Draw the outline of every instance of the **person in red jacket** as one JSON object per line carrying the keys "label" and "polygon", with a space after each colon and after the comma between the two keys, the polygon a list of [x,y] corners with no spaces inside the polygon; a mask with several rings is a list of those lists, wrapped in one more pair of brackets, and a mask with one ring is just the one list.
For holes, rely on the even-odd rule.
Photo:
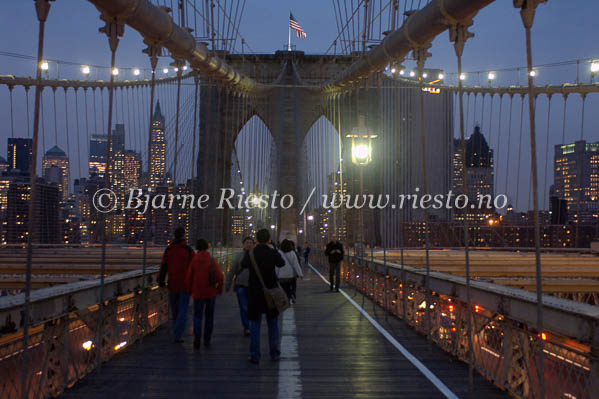
{"label": "person in red jacket", "polygon": [[208,251],[209,245],[205,239],[198,239],[196,246],[197,252],[194,257],[188,270],[186,279],[187,289],[194,301],[194,348],[198,349],[201,345],[202,333],[202,322],[205,314],[204,336],[204,346],[209,349],[213,329],[215,305],[215,297],[223,293],[224,275],[220,269],[218,261],[212,257]]}
{"label": "person in red jacket", "polygon": [[185,228],[179,227],[175,229],[173,242],[165,249],[162,259],[158,280],[159,286],[164,287],[167,274],[168,276],[168,283],[169,297],[174,325],[174,339],[176,343],[183,342],[182,336],[186,326],[189,298],[185,281],[188,269],[194,254],[193,249],[189,246],[185,240]]}

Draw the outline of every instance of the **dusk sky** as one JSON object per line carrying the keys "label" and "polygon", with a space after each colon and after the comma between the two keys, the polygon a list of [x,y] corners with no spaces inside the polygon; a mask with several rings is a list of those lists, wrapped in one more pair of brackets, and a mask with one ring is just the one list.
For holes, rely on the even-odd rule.
{"label": "dusk sky", "polygon": [[[289,10],[309,35],[307,39],[293,39],[297,49],[309,53],[324,53],[337,34],[332,2],[319,0],[289,1],[248,0],[240,30],[253,52],[271,53],[287,44]],[[599,43],[596,30],[596,17],[599,13],[599,2],[592,1],[572,2],[552,0],[539,6],[533,33],[533,58],[535,65],[599,57]],[[517,83],[516,72],[501,72],[505,68],[526,67],[524,32],[518,9],[513,8],[511,1],[497,1],[478,14],[471,30],[477,35],[467,43],[463,63],[465,72],[498,70],[498,84],[508,85]],[[52,3],[46,30],[45,58],[90,65],[109,66],[110,54],[106,37],[98,33],[101,23],[97,9],[89,2],[78,0],[59,0]],[[38,25],[32,0],[0,0],[3,11],[0,15],[0,52],[36,56]],[[549,157],[549,170],[548,181],[552,180],[553,145],[562,141],[563,98],[556,96],[552,101],[549,135],[549,150],[546,157],[545,145],[547,134],[547,99],[543,95],[538,102],[540,177],[543,182],[545,158]],[[144,47],[141,36],[127,26],[116,56],[119,68],[149,68],[148,57],[140,52]],[[445,32],[434,41],[427,67],[443,69],[449,73],[457,71],[453,47],[448,41],[448,36]],[[490,109],[490,98],[486,97],[485,110],[481,110],[481,97],[478,97],[476,114],[470,110],[467,135],[481,118],[488,119],[492,113],[495,120],[489,131],[482,130],[493,148],[497,142],[498,98],[494,99],[494,107]],[[572,142],[581,137],[581,101],[579,96],[572,96],[567,103],[565,142]],[[539,68],[538,85],[572,82],[576,81],[576,65],[560,67]],[[599,141],[598,95],[590,95],[586,101],[586,106],[583,136],[587,141]],[[33,76],[35,72],[35,61],[0,55],[0,75]],[[9,95],[6,87],[0,87],[0,155],[6,156],[6,138],[11,136]],[[517,172],[515,165],[502,165],[509,148],[496,149],[499,183],[495,190],[514,196],[514,182],[506,188],[503,180]],[[24,92],[21,88],[14,91],[14,116],[16,136],[26,136]],[[525,110],[521,171],[530,172],[527,114]],[[512,122],[513,134],[518,138],[520,126],[520,98],[514,98]],[[78,66],[59,65],[60,77],[81,78]],[[588,83],[590,62],[580,63],[579,79]],[[506,134],[508,98],[503,98],[502,135]],[[520,189],[528,195],[528,173],[520,182]],[[519,198],[517,207],[527,209],[528,198]],[[517,150],[516,139],[509,150],[513,161]],[[476,74],[471,73],[466,84],[477,84]],[[51,64],[50,77],[58,76],[55,67]],[[107,79],[106,71],[99,71],[99,79]],[[162,59],[160,66],[170,64],[170,59]],[[482,74],[481,83],[486,84],[486,74]],[[54,129],[53,120],[45,123]],[[59,130],[64,123],[60,117]],[[410,68],[414,65],[406,62],[406,67]],[[522,74],[521,83],[526,82]]]}

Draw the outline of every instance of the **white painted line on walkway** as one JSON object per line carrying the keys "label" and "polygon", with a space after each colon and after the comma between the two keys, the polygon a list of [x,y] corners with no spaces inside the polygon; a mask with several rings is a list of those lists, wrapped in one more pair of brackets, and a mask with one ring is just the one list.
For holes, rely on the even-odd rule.
{"label": "white painted line on walkway", "polygon": [[283,399],[293,399],[302,397],[301,370],[299,360],[298,346],[293,305],[283,313],[282,317],[281,340],[281,359],[279,363],[278,390],[278,398]]}
{"label": "white painted line on walkway", "polygon": [[[449,399],[459,399],[457,395],[452,392],[441,380],[413,355],[390,334],[375,320],[343,290],[339,291],[353,306],[357,308],[360,312],[385,338],[408,360],[446,397]],[[307,265],[328,285],[330,285],[329,281],[317,270],[311,265],[311,264]]]}

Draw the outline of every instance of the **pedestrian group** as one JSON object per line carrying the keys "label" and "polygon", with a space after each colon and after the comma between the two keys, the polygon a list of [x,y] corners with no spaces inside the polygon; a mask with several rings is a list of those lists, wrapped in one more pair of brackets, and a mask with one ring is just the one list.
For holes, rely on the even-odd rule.
{"label": "pedestrian group", "polygon": [[[260,343],[261,320],[265,316],[268,330],[269,352],[271,361],[277,361],[281,358],[278,315],[296,301],[297,279],[304,277],[300,263],[301,256],[304,260],[304,265],[308,265],[310,247],[306,241],[303,247],[296,248],[293,241],[286,239],[281,242],[278,250],[272,243],[269,231],[265,229],[259,230],[256,235],[256,241],[251,237],[245,237],[242,241],[242,250],[235,254],[226,277],[220,269],[218,262],[209,252],[210,244],[202,238],[196,241],[196,252],[185,242],[185,229],[177,228],[174,233],[174,239],[164,252],[162,259],[158,280],[159,286],[166,286],[168,277],[169,304],[173,321],[174,343],[182,343],[186,325],[189,302],[193,297],[193,315],[194,349],[200,349],[203,341],[204,348],[210,348],[214,322],[216,297],[233,289],[236,293],[244,336],[250,336],[250,351],[249,362],[258,364],[261,358]],[[339,241],[331,240],[327,245],[325,253],[329,262],[331,290],[339,291],[340,279],[340,263],[344,256],[343,246]]]}

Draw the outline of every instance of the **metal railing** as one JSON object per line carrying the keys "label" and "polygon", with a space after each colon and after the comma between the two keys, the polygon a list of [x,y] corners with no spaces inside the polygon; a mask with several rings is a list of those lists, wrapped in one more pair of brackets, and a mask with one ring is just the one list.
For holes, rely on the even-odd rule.
{"label": "metal railing", "polygon": [[[499,387],[519,398],[540,398],[540,379],[545,381],[545,398],[599,398],[599,359],[597,351],[599,340],[599,313],[597,307],[549,296],[543,296],[544,326],[543,332],[536,329],[536,297],[534,293],[475,280],[471,282],[472,308],[468,308],[466,300],[466,283],[464,278],[437,272],[430,272],[431,304],[426,304],[425,270],[388,262],[347,255],[342,267],[342,278],[345,283],[412,327],[448,352],[465,362],[469,362],[467,321],[470,316],[472,323],[473,368]],[[541,369],[538,354],[539,344],[544,348],[544,376],[539,375]],[[324,255],[319,254],[318,264],[327,265]],[[426,306],[428,305],[430,324],[427,329]]]}
{"label": "metal railing", "polygon": [[[101,364],[168,321],[168,291],[157,286],[158,267],[147,268],[143,285],[144,274],[141,270],[128,272],[106,277],[103,289],[105,301],[102,318],[99,303],[101,284],[99,279],[69,284],[33,291],[31,295],[29,330],[26,353],[29,361],[23,362],[23,316],[24,294],[0,298],[0,399],[38,398],[55,397],[84,377]],[[226,271],[230,258],[228,251],[217,256],[222,268]],[[24,392],[22,380],[25,376],[26,387]]]}

